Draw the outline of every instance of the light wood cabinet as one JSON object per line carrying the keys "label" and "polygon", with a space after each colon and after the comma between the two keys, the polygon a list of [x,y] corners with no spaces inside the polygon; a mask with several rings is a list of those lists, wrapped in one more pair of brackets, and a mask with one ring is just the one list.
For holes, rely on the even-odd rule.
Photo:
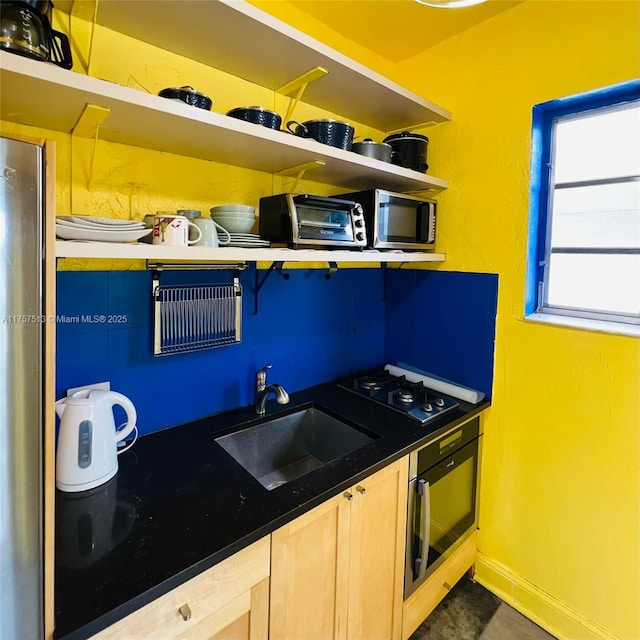
{"label": "light wood cabinet", "polygon": [[270,542],[267,536],[159,598],[94,636],[93,640],[266,640],[268,635]]}
{"label": "light wood cabinet", "polygon": [[406,513],[408,460],[404,459],[392,464],[285,526],[272,534],[272,553],[270,631],[270,640],[337,639],[379,640],[400,638],[402,622],[403,558]]}

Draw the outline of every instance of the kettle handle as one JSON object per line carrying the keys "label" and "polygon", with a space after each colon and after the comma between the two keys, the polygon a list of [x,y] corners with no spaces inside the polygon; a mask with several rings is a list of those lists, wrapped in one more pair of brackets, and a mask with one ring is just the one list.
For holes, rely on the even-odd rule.
{"label": "kettle handle", "polygon": [[134,405],[126,396],[117,392],[109,392],[109,398],[112,402],[112,406],[118,404],[124,408],[127,416],[127,422],[123,428],[115,433],[115,441],[119,442],[126,438],[136,427],[137,415]]}

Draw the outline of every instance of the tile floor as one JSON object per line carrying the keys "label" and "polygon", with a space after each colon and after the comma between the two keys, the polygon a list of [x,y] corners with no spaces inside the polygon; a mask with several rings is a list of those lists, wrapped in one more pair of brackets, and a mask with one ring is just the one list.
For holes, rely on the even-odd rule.
{"label": "tile floor", "polygon": [[451,591],[429,617],[425,620],[409,640],[555,640],[554,637],[522,615],[479,584],[464,577]]}

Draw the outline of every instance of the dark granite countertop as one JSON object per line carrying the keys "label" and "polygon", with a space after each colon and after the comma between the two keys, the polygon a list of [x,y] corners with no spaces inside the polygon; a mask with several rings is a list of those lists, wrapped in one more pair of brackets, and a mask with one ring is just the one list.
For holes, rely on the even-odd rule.
{"label": "dark granite countertop", "polygon": [[459,407],[424,425],[341,388],[332,382],[292,394],[290,405],[282,406],[269,399],[266,420],[309,404],[319,407],[376,436],[373,442],[298,479],[268,491],[217,444],[213,438],[258,423],[252,406],[219,414],[139,438],[131,450],[119,456],[119,473],[105,485],[81,494],[56,493],[56,560],[55,577],[56,639],[73,640],[87,638],[290,521],[357,482],[488,407],[489,400],[474,406],[461,401]]}

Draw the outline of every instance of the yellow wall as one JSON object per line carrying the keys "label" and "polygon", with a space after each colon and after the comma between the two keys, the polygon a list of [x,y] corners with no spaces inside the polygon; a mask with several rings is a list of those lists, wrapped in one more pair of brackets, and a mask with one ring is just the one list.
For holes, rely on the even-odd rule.
{"label": "yellow wall", "polygon": [[[422,131],[430,137],[429,171],[450,181],[450,188],[440,196],[439,241],[448,258],[442,269],[500,273],[494,401],[485,423],[484,461],[482,482],[479,580],[560,638],[639,638],[639,569],[640,347],[633,338],[523,322],[527,229],[531,109],[534,104],[640,76],[639,7],[638,2],[529,0],[393,68],[378,58],[285,3],[254,0],[257,4],[453,112],[453,122]],[[376,11],[386,11],[393,20],[393,2],[375,2]]]}
{"label": "yellow wall", "polygon": [[[448,177],[451,187],[441,198],[439,237],[446,237],[447,269],[496,272],[500,274],[494,401],[486,423],[482,486],[479,579],[562,637],[639,638],[639,558],[639,374],[640,352],[638,339],[523,322],[531,115],[533,104],[634,78],[639,75],[638,2],[566,2],[528,1],[397,67],[397,80],[452,110],[453,122],[430,130],[430,162],[436,175]],[[421,78],[428,68],[428,83]]]}

